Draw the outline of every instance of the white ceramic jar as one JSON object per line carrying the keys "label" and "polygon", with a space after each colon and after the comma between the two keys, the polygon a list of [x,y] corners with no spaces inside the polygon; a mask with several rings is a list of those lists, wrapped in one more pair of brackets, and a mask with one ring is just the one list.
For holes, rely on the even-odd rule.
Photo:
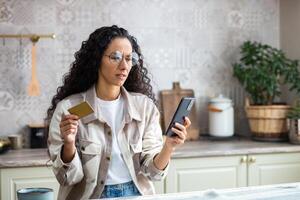
{"label": "white ceramic jar", "polygon": [[223,95],[218,95],[220,96],[210,99],[208,107],[209,115],[209,133],[211,136],[220,137],[228,137],[233,136],[234,132],[234,113],[232,100],[224,97]]}

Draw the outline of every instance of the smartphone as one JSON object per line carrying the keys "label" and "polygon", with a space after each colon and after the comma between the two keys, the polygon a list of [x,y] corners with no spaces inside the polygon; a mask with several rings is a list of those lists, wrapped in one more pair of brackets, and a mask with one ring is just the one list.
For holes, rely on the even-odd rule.
{"label": "smartphone", "polygon": [[72,114],[76,115],[80,118],[84,117],[94,112],[91,106],[85,101],[69,109],[68,110],[70,114]]}
{"label": "smartphone", "polygon": [[166,135],[170,137],[173,137],[177,135],[177,134],[172,131],[171,128],[174,126],[175,122],[182,124],[184,123],[184,117],[188,116],[191,110],[194,103],[195,99],[194,97],[183,97],[180,102],[174,114],[166,132]]}

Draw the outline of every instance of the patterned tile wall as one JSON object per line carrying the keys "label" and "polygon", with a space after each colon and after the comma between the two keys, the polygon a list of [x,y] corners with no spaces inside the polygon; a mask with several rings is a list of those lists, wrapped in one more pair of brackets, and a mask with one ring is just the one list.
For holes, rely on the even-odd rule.
{"label": "patterned tile wall", "polygon": [[31,60],[31,44],[28,40],[8,39],[0,41],[0,135],[21,134],[26,134],[27,130],[26,125],[30,123],[41,123],[44,117],[52,96],[61,82],[62,75],[67,72],[69,65],[74,59],[73,55],[79,48],[83,40],[87,39],[89,34],[100,26],[116,24],[126,28],[139,40],[152,76],[156,93],[162,89],[171,89],[173,81],[180,81],[182,88],[190,88],[194,90],[197,98],[197,110],[202,134],[207,132],[208,122],[207,104],[210,96],[221,93],[233,100],[235,105],[236,132],[246,134],[248,130],[247,122],[244,118],[243,105],[244,93],[238,83],[232,76],[232,64],[238,57],[238,47],[245,40],[250,39],[264,42],[279,47],[279,0],[148,0],[51,0],[0,0],[0,34],[38,33],[42,34],[55,33],[57,37],[55,40],[49,39],[42,39],[37,44],[37,72],[42,94],[38,97],[31,97],[27,95],[26,88],[30,80]]}

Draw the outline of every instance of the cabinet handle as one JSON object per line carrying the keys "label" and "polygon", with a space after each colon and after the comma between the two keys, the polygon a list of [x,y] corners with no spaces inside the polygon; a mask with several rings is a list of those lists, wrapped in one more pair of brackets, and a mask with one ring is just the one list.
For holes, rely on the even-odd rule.
{"label": "cabinet handle", "polygon": [[243,156],[241,159],[241,163],[246,163],[247,161],[247,156]]}
{"label": "cabinet handle", "polygon": [[254,157],[250,157],[249,160],[250,163],[255,163],[256,162],[256,158]]}

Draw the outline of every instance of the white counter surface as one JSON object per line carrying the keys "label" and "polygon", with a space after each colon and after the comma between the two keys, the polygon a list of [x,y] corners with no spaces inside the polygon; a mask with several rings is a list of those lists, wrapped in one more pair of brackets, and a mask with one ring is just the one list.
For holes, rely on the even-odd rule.
{"label": "white counter surface", "polygon": [[119,200],[177,200],[300,200],[300,182],[296,183],[292,183],[262,186],[246,187],[230,189],[215,190],[213,189],[201,191],[181,193],[166,194],[158,195],[154,195],[134,197],[110,198],[106,200],[118,199]]}

